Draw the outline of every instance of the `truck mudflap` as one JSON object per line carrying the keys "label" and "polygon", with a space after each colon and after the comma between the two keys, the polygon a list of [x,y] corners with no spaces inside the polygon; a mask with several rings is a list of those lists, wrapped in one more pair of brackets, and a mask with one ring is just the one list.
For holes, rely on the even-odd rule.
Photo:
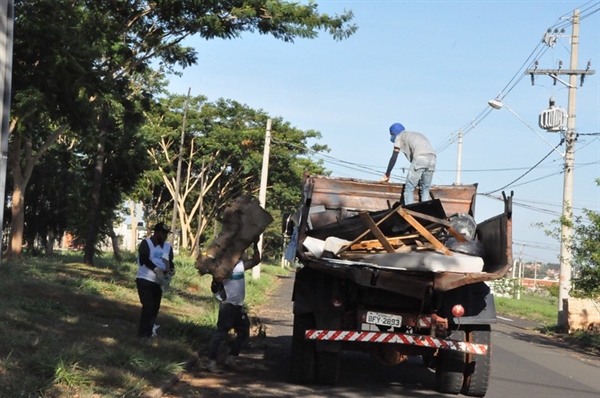
{"label": "truck mudflap", "polygon": [[427,336],[411,334],[388,332],[355,331],[341,330],[320,330],[310,329],[305,331],[305,339],[321,341],[337,341],[352,342],[375,343],[401,344],[455,351],[478,355],[486,355],[488,350],[488,345],[484,344],[478,344],[455,340],[443,339]]}

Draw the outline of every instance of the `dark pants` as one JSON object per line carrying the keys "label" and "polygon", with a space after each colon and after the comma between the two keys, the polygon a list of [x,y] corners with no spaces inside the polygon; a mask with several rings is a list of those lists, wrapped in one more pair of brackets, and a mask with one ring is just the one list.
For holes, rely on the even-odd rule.
{"label": "dark pants", "polygon": [[137,278],[136,283],[138,293],[142,306],[138,333],[138,337],[152,337],[152,332],[160,307],[162,295],[162,290],[159,284],[143,279]]}
{"label": "dark pants", "polygon": [[220,303],[217,325],[217,329],[213,336],[210,344],[209,359],[215,360],[217,358],[220,346],[226,339],[229,331],[233,328],[236,334],[235,338],[231,345],[229,354],[237,357],[243,345],[248,341],[250,330],[250,322],[247,314],[243,307],[225,303]]}

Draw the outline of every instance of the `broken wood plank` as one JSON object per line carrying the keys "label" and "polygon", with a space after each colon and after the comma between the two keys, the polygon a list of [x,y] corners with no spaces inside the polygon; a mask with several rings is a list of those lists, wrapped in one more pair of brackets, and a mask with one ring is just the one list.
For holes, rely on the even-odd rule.
{"label": "broken wood plank", "polygon": [[[382,248],[381,242],[376,239],[374,240],[365,240],[357,243],[351,246],[349,250],[362,250],[367,249]],[[394,237],[387,237],[387,241],[393,246],[403,246],[407,244],[403,240],[409,240],[417,238],[422,235],[416,234],[411,234],[407,235]]]}
{"label": "broken wood plank", "polygon": [[[365,231],[347,245],[341,248],[336,254],[338,255],[349,249],[352,245],[357,243],[358,242],[367,235],[371,231],[368,229]],[[378,222],[374,225],[379,225],[390,217],[397,212],[393,209]]]}
{"label": "broken wood plank", "polygon": [[368,227],[371,232],[377,238],[384,248],[388,253],[393,253],[396,251],[388,241],[386,237],[381,231],[373,220],[367,212],[362,212],[358,214]]}
{"label": "broken wood plank", "polygon": [[397,210],[399,214],[419,232],[424,237],[431,243],[436,250],[440,250],[446,255],[451,256],[452,254],[448,248],[444,245],[436,238],[424,227],[410,214],[403,208],[398,208]]}
{"label": "broken wood plank", "polygon": [[449,221],[431,216],[426,214],[421,213],[406,209],[402,209],[407,213],[414,217],[418,218],[435,223],[439,224],[446,228],[450,234],[451,234],[460,242],[468,242],[467,238],[459,232],[454,229]]}

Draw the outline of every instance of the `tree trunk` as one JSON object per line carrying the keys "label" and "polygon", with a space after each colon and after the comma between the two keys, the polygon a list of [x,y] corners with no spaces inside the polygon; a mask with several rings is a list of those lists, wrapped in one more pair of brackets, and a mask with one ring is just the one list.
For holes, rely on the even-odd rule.
{"label": "tree trunk", "polygon": [[10,174],[13,180],[11,234],[10,242],[6,256],[7,260],[20,258],[22,252],[23,236],[24,230],[25,194],[28,183],[32,174],[33,169],[38,160],[59,137],[65,130],[67,126],[61,126],[55,130],[41,146],[35,152],[32,148],[32,140],[23,138],[15,132],[19,120],[15,119],[11,122],[10,133],[12,140],[9,144],[9,154]]}
{"label": "tree trunk", "polygon": [[24,195],[21,185],[14,180],[14,185],[12,197],[12,207],[11,211],[12,215],[11,226],[11,238],[10,243],[6,257],[8,260],[21,258],[23,240],[24,224]]}
{"label": "tree trunk", "polygon": [[55,240],[54,235],[52,232],[49,232],[47,237],[45,251],[47,256],[48,254],[49,256],[54,254],[54,244]]}
{"label": "tree trunk", "polygon": [[99,130],[97,150],[95,165],[93,176],[93,183],[88,214],[88,228],[85,245],[83,263],[89,265],[93,265],[98,230],[100,206],[102,186],[103,169],[105,157],[105,146],[107,133],[107,129],[104,121],[106,116],[102,115],[100,119],[99,124]]}
{"label": "tree trunk", "polygon": [[113,248],[114,258],[120,263],[123,259],[119,246],[118,238],[116,234],[115,233],[113,228],[109,228],[108,230],[108,234],[111,239],[112,246]]}

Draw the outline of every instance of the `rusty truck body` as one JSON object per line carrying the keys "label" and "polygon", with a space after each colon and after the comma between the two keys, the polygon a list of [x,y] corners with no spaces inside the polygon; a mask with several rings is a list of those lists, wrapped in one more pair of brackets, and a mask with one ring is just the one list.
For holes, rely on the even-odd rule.
{"label": "rusty truck body", "polygon": [[305,175],[301,206],[294,216],[295,225],[291,245],[297,266],[293,295],[294,321],[291,367],[292,381],[300,383],[336,384],[338,378],[341,351],[349,350],[366,351],[385,364],[396,364],[411,356],[421,356],[426,365],[435,369],[438,392],[484,397],[487,390],[491,359],[491,324],[496,322],[494,300],[486,281],[501,278],[512,265],[512,198],[504,196],[503,207],[497,216],[478,223],[474,222],[477,185],[432,186],[431,191],[432,200],[402,206],[403,185],[351,179]]}

